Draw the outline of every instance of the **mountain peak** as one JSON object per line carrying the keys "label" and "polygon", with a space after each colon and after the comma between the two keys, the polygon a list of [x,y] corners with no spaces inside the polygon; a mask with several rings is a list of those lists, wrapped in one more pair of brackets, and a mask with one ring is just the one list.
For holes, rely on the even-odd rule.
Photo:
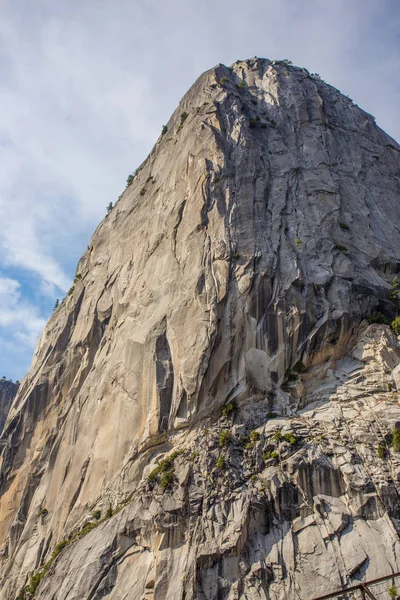
{"label": "mountain peak", "polygon": [[145,598],[260,598],[263,589],[272,596],[305,599],[364,574],[378,576],[399,568],[397,491],[380,457],[399,462],[388,442],[400,417],[396,394],[400,353],[397,338],[385,324],[397,315],[391,284],[400,267],[399,147],[364,111],[314,74],[283,61],[254,58],[227,66],[219,65],[200,76],[180,102],[149,155],[94,234],[78,265],[74,286],[51,317],[37,347],[30,372],[21,384],[0,443],[3,448],[0,484],[1,542],[4,560],[1,600],[34,590],[37,598]]}

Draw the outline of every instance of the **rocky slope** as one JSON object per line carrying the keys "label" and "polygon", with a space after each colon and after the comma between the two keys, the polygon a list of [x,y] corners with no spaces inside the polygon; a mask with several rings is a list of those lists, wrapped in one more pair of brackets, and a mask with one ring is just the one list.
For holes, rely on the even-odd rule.
{"label": "rocky slope", "polygon": [[302,68],[254,58],[228,67],[221,65],[203,74],[186,94],[154,148],[114,208],[97,229],[78,266],[73,288],[49,321],[36,350],[31,369],[21,385],[0,443],[2,449],[0,486],[1,600],[34,596],[45,600],[100,599],[306,599],[347,583],[400,570],[398,487],[399,458],[390,436],[400,418],[397,389],[400,348],[388,326],[366,323],[365,317],[379,310],[391,318],[395,311],[387,296],[400,258],[400,147],[349,99]]}
{"label": "rocky slope", "polygon": [[0,379],[0,435],[3,430],[9,411],[12,402],[16,394],[18,387],[18,385],[9,380],[4,379]]}

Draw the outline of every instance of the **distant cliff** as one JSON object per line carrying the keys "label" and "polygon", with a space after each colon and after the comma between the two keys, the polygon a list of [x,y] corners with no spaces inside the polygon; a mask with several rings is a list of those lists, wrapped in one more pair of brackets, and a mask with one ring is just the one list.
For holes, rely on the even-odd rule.
{"label": "distant cliff", "polygon": [[18,389],[18,385],[8,380],[0,379],[0,435],[3,430],[11,404],[16,394]]}

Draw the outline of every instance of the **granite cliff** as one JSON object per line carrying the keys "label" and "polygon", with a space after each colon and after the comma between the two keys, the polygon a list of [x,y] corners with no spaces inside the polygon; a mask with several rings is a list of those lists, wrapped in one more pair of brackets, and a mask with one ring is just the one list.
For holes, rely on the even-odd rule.
{"label": "granite cliff", "polygon": [[2,431],[7,418],[8,413],[12,402],[16,394],[18,388],[18,384],[6,379],[0,379],[0,435]]}
{"label": "granite cliff", "polygon": [[98,227],[78,265],[73,288],[50,319],[36,349],[30,371],[22,382],[1,438],[0,501],[0,599],[84,600],[166,600],[307,599],[350,583],[400,570],[399,454],[392,434],[399,422],[400,346],[389,326],[366,321],[371,314],[381,312],[391,321],[396,310],[389,298],[393,278],[400,269],[400,146],[376,125],[374,118],[319,78],[285,61],[252,59],[210,69],[197,80],[184,97],[155,146],[109,214]]}

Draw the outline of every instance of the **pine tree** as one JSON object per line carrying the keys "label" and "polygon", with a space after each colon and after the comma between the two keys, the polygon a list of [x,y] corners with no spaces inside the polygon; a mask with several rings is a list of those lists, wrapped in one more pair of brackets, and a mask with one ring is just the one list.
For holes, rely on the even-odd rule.
{"label": "pine tree", "polygon": [[59,299],[56,299],[54,307],[53,311],[54,310],[56,310],[59,306]]}
{"label": "pine tree", "polygon": [[111,201],[108,205],[106,211],[107,209],[107,216],[110,213],[113,207],[113,205]]}
{"label": "pine tree", "polygon": [[134,179],[134,174],[129,174],[129,175],[126,182],[126,187],[130,186],[132,183]]}

